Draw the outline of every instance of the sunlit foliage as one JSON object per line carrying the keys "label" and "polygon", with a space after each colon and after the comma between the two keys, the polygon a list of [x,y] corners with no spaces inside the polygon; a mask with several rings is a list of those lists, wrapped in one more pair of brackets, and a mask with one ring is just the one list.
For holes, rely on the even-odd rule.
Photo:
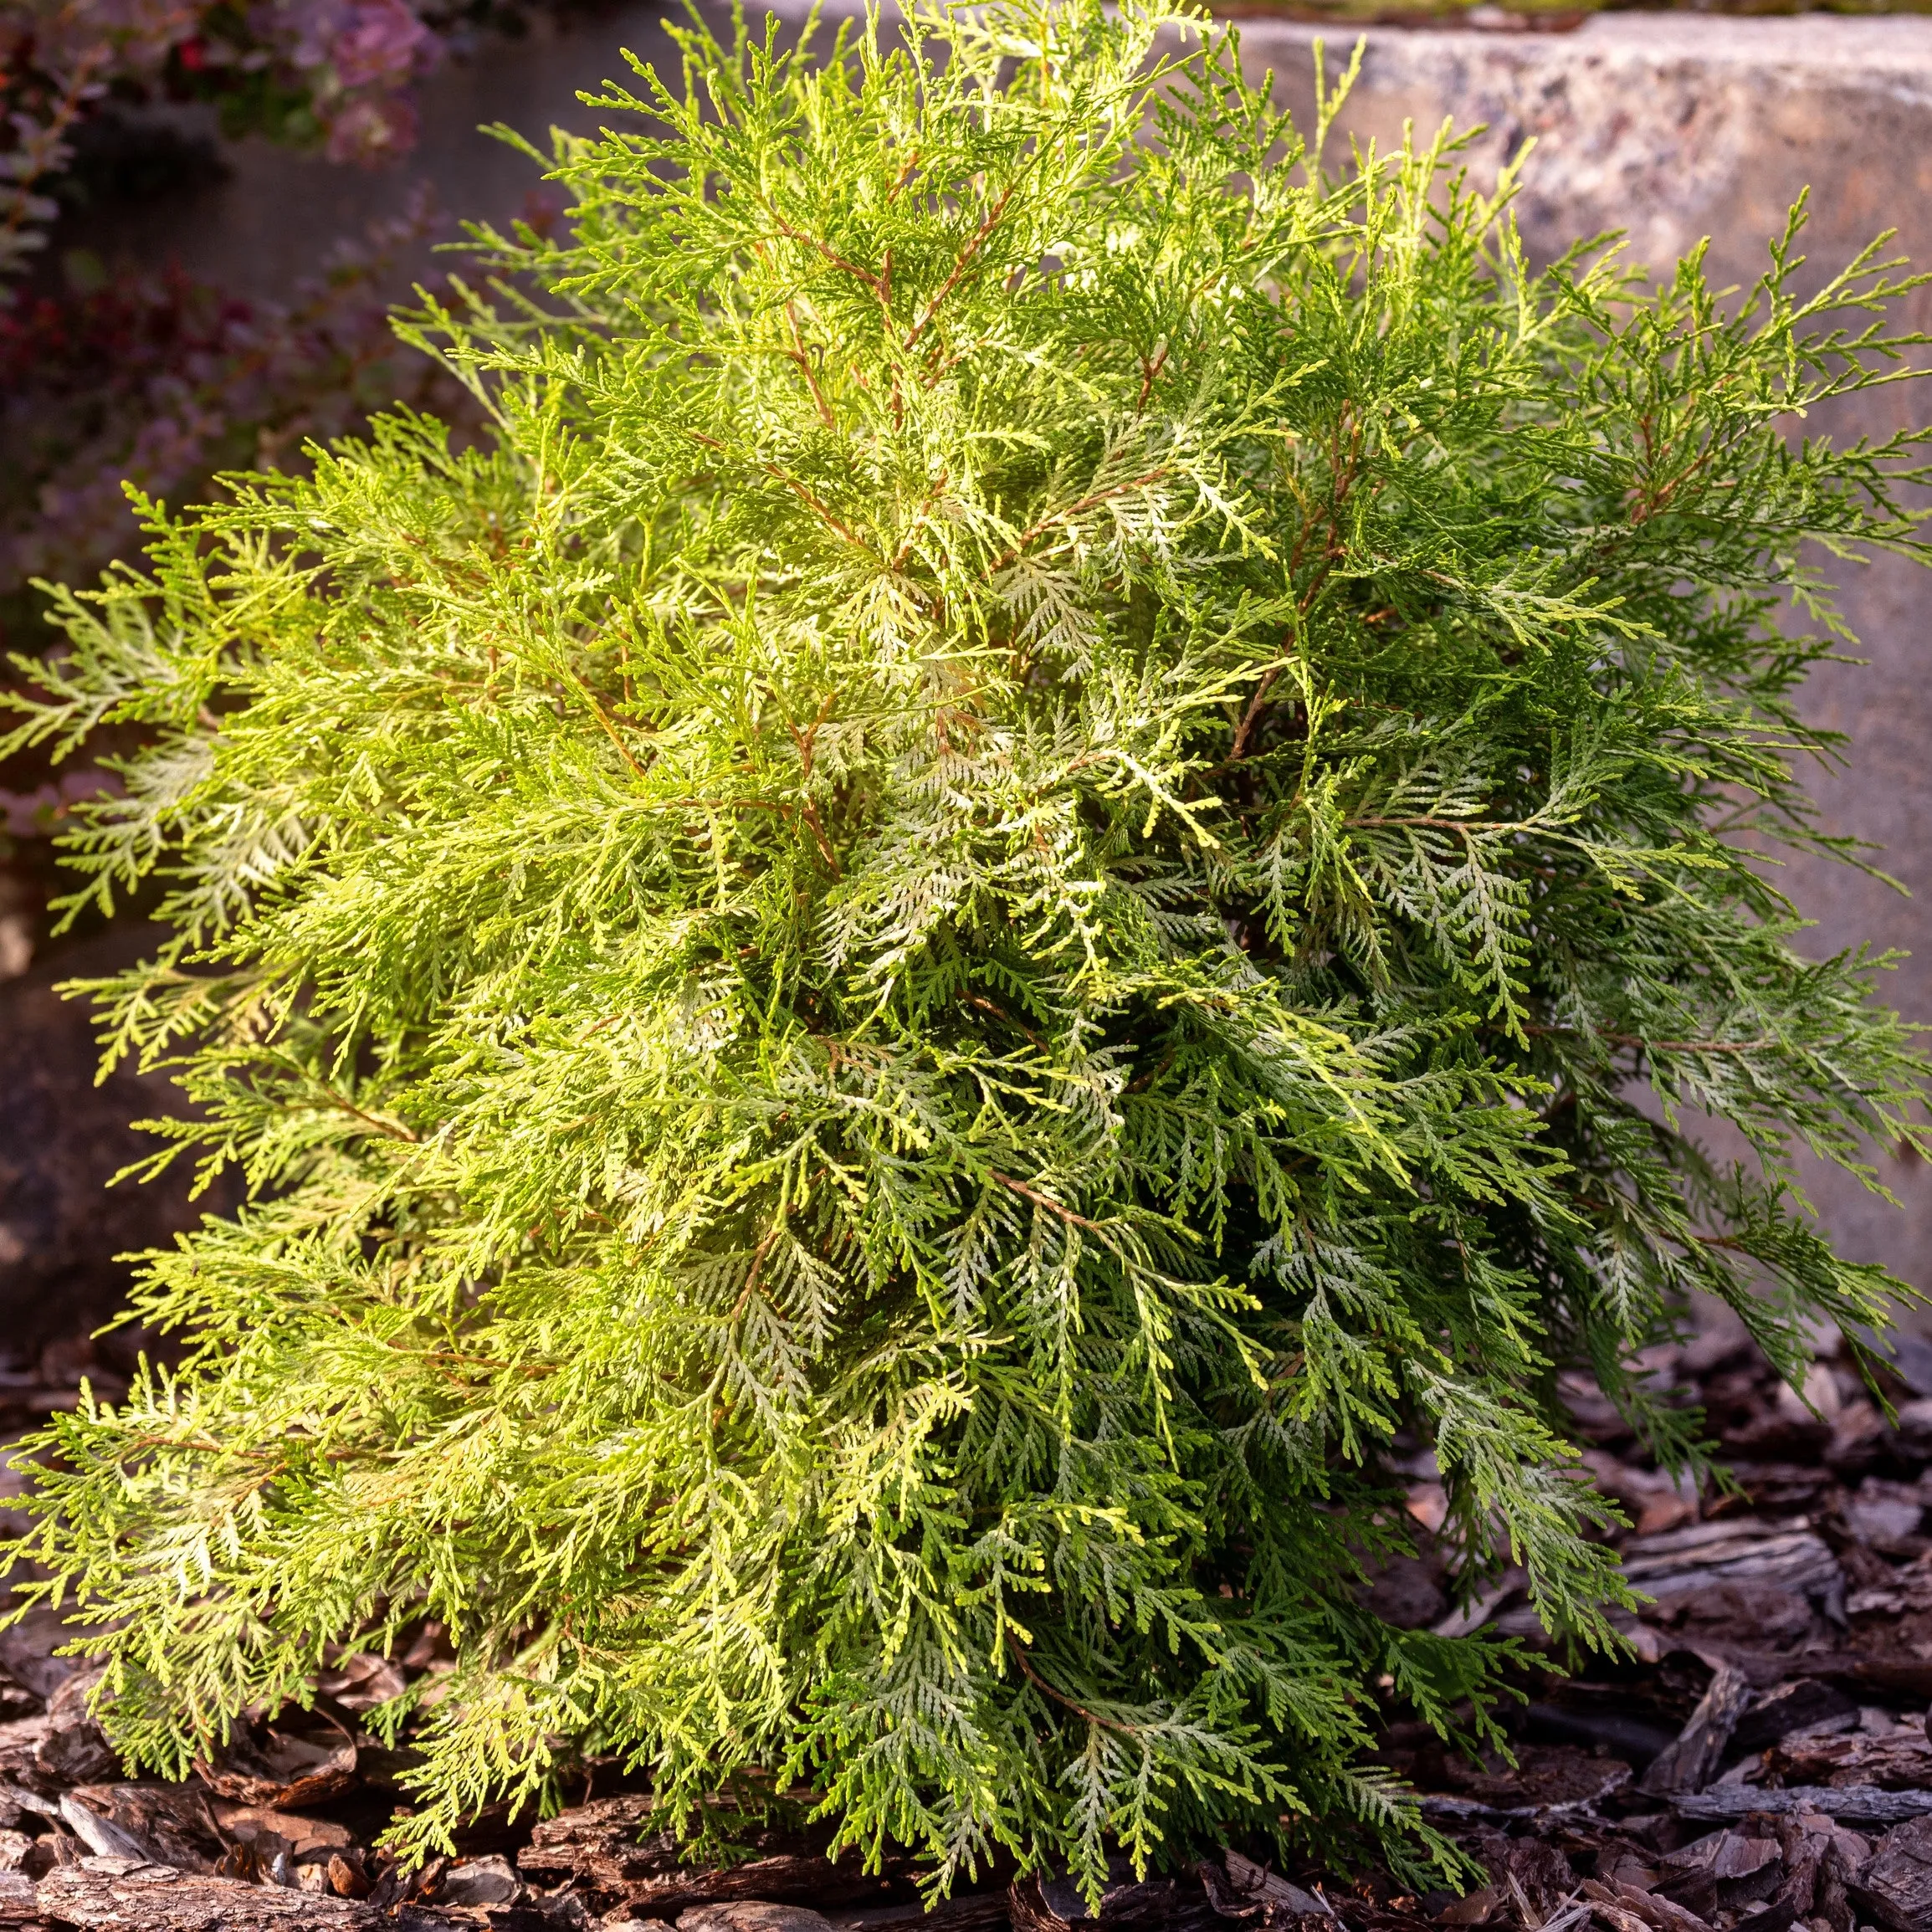
{"label": "sunlit foliage", "polygon": [[[1843,449],[1787,434],[1793,412],[1898,373],[1883,306],[1904,283],[1874,254],[1801,301],[1787,233],[1759,289],[1722,307],[1693,262],[1642,290],[1596,244],[1538,271],[1447,138],[1327,172],[1222,32],[1126,4],[1002,0],[896,32],[870,21],[798,59],[772,38],[684,36],[685,72],[599,101],[620,131],[556,149],[575,210],[557,236],[478,237],[500,279],[403,325],[474,387],[495,438],[459,454],[417,416],[184,515],[150,505],[151,566],[57,600],[67,639],[13,741],[79,741],[100,720],[141,723],[149,744],[70,841],[85,904],[161,879],[172,940],[100,995],[110,1051],[176,1070],[193,1103],[167,1151],[246,1171],[252,1202],[145,1264],[136,1308],[187,1338],[185,1365],[47,1429],[30,1554],[99,1633],[104,1721],[135,1762],[177,1772],[244,1707],[298,1698],[330,1642],[382,1642],[426,1615],[452,1632],[402,1842],[426,1847],[493,1796],[546,1798],[570,1749],[630,1753],[679,1807],[756,1776],[810,1787],[852,1844],[920,1847],[941,1886],[1001,1847],[1080,1871],[1216,1838],[1361,1832],[1447,1855],[1361,1755],[1376,1689],[1479,1740],[1507,1644],[1389,1629],[1359,1607],[1363,1566],[1407,1540],[1391,1442],[1434,1448],[1465,1590],[1513,1559],[1553,1632],[1601,1646],[1622,1589],[1600,1499],[1575,1471],[1559,1371],[1582,1369],[1668,1464],[1702,1462],[1699,1420],[1637,1369],[1700,1288],[1734,1303],[1782,1370],[1801,1381],[1807,1321],[1882,1319],[1887,1279],[1834,1257],[1791,1191],[1798,1150],[1856,1166],[1865,1137],[1911,1140],[1922,1067],[1861,956],[1808,961],[1762,859],[1780,843],[1825,851],[1793,768],[1828,746],[1792,709],[1806,667],[1844,643],[1814,560],[1919,546],[1899,496],[1917,440]],[[1683,1109],[1735,1123],[1755,1159],[1720,1169],[1698,1150]]]}

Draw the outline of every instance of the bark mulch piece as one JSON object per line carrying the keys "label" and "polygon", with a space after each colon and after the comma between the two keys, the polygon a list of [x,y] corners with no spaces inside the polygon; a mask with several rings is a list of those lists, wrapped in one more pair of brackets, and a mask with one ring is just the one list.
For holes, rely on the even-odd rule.
{"label": "bark mulch piece", "polygon": [[1920,1932],[1932,1922],[1932,1817],[1903,1826],[1888,1833],[1875,1855],[1848,1886],[1850,1899],[1892,1932]]}

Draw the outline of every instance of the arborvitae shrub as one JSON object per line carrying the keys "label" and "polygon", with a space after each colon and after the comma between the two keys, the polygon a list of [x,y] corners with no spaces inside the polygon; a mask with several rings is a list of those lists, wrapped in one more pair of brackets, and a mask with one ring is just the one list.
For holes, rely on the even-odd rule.
{"label": "arborvitae shrub", "polygon": [[[684,83],[601,100],[628,131],[559,144],[568,231],[478,238],[501,279],[405,327],[472,382],[495,440],[457,454],[418,416],[182,515],[150,505],[152,568],[59,600],[69,643],[14,743],[138,722],[149,746],[71,839],[88,903],[166,881],[158,956],[100,991],[110,1052],[173,1067],[194,1104],[168,1145],[245,1169],[252,1203],[146,1263],[134,1304],[186,1356],[46,1431],[31,1555],[108,1663],[100,1714],[132,1763],[177,1774],[243,1709],[300,1698],[328,1643],[383,1644],[425,1616],[451,1632],[402,1841],[427,1846],[492,1796],[546,1796],[570,1749],[629,1755],[677,1809],[720,1791],[809,1786],[850,1842],[920,1847],[942,1883],[997,1845],[1096,1873],[1107,1853],[1413,1824],[1401,1793],[1356,1763],[1379,1694],[1479,1741],[1510,1646],[1387,1628],[1359,1606],[1362,1567],[1407,1539],[1391,1453],[1434,1448],[1464,1588],[1513,1558],[1559,1637],[1602,1645],[1622,1586],[1566,1442],[1561,1370],[1581,1367],[1667,1464],[1702,1466],[1699,1420],[1636,1364],[1703,1289],[1733,1304],[1783,1373],[1801,1376],[1809,1320],[1880,1320],[1888,1278],[1834,1257],[1793,1191],[1798,1149],[1856,1166],[1862,1136],[1911,1140],[1922,1068],[1860,955],[1809,961],[1765,864],[1780,843],[1827,852],[1792,766],[1830,744],[1793,709],[1801,676],[1845,638],[1810,557],[1919,547],[1899,495],[1918,438],[1841,450],[1791,432],[1796,412],[1900,372],[1880,310],[1904,284],[1873,255],[1800,300],[1788,233],[1758,289],[1724,308],[1694,261],[1640,289],[1597,247],[1539,271],[1445,141],[1326,173],[1222,33],[1128,3],[1000,2],[894,35],[869,23],[810,60],[688,33]],[[1733,1122],[1755,1159],[1714,1165],[1683,1109]]]}

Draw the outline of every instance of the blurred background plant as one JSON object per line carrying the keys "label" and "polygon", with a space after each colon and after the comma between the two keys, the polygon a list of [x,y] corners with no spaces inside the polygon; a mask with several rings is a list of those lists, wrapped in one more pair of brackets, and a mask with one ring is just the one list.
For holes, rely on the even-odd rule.
{"label": "blurred background plant", "polygon": [[223,131],[321,146],[334,161],[378,164],[408,150],[416,129],[408,90],[463,36],[495,23],[498,0],[0,0],[0,109],[8,130],[0,161],[0,275],[17,274],[40,244],[60,205],[56,182],[77,157],[77,137],[86,124],[120,105],[205,100],[217,106]]}
{"label": "blurred background plant", "polygon": [[[462,421],[464,393],[433,365],[397,344],[386,321],[402,260],[441,232],[428,194],[419,191],[355,244],[335,248],[315,277],[280,300],[251,299],[173,268],[113,274],[87,249],[49,249],[62,218],[102,203],[161,197],[222,174],[215,147],[143,112],[163,105],[205,104],[226,139],[259,136],[367,167],[399,160],[416,137],[411,85],[479,33],[519,28],[522,17],[493,0],[0,0],[0,650],[33,654],[44,647],[35,577],[89,577],[137,546],[125,483],[179,502],[206,494],[218,471],[299,464],[305,443],[354,432],[372,410],[399,400]],[[0,770],[0,980],[25,970],[42,930],[49,844],[73,797],[33,761]]]}
{"label": "blurred background plant", "polygon": [[374,409],[398,400],[440,412],[459,409],[464,392],[435,365],[402,350],[387,326],[387,304],[397,255],[438,228],[428,196],[418,192],[400,217],[376,226],[362,245],[338,248],[320,274],[286,305],[247,300],[174,269],[115,283],[31,294],[0,315],[0,427],[10,458],[0,477],[0,625],[16,649],[30,636],[32,578],[87,577],[128,549],[135,534],[125,484],[173,500],[218,471],[296,463],[305,442],[349,433]]}
{"label": "blurred background plant", "polygon": [[[205,495],[218,472],[300,465],[305,444],[355,433],[372,412],[399,401],[466,428],[471,412],[468,393],[438,365],[398,344],[387,322],[398,255],[440,228],[428,194],[418,192],[401,217],[377,225],[361,245],[339,247],[321,273],[285,305],[245,300],[174,269],[112,284],[30,293],[0,313],[0,638],[12,652],[29,654],[42,645],[37,577],[85,581],[137,547],[139,533],[126,495],[128,484],[176,503]],[[52,863],[50,839],[75,797],[75,775],[58,781],[31,758],[0,772],[0,858],[15,875],[12,907],[0,910],[0,979],[28,964]]]}

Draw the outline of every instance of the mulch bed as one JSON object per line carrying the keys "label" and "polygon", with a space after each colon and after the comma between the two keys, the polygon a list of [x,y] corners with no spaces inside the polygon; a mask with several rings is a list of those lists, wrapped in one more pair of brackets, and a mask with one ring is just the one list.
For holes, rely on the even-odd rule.
{"label": "mulch bed", "polygon": [[[1423,1813],[1475,1856],[1489,1881],[1467,1894],[1404,1895],[1386,1881],[1256,1865],[1238,1853],[1144,1883],[1121,1871],[1098,1914],[1106,1932],[1407,1932],[1490,1926],[1506,1932],[1932,1932],[1932,1342],[1898,1342],[1888,1422],[1841,1356],[1818,1361],[1801,1403],[1765,1371],[1733,1316],[1717,1313],[1695,1340],[1653,1365],[1700,1387],[1736,1484],[1735,1493],[1690,1494],[1648,1465],[1609,1407],[1581,1384],[1571,1393],[1591,1474],[1632,1518],[1619,1540],[1627,1576],[1650,1601],[1624,1622],[1633,1654],[1526,1677],[1510,1755],[1471,1764],[1391,1712],[1379,1755],[1423,1795]],[[249,1932],[269,1927],[490,1927],[512,1932],[1099,1932],[1074,1885],[993,1873],[926,1914],[910,1860],[870,1875],[823,1857],[823,1833],[763,1825],[741,1828],[737,1863],[689,1865],[653,1814],[651,1796],[608,1765],[585,1765],[585,1802],[540,1824],[486,1814],[451,1858],[407,1873],[372,1847],[397,1804],[402,1759],[361,1730],[360,1714],[448,1658],[433,1624],[397,1658],[342,1654],[318,1681],[315,1709],[259,1724],[186,1784],[128,1783],[84,1708],[90,1677],[51,1655],[59,1630],[44,1617],[0,1636],[0,1923],[134,1932]],[[1452,1631],[1484,1623],[1541,1640],[1514,1575],[1458,1608],[1433,1553],[1385,1571],[1371,1598],[1391,1622]],[[0,1376],[0,1438],[11,1438],[66,1400],[89,1360],[85,1345],[59,1345],[35,1372]],[[1444,1499],[1430,1458],[1402,1463],[1412,1514],[1427,1532],[1441,1523]],[[17,1480],[0,1461],[0,1507]]]}

